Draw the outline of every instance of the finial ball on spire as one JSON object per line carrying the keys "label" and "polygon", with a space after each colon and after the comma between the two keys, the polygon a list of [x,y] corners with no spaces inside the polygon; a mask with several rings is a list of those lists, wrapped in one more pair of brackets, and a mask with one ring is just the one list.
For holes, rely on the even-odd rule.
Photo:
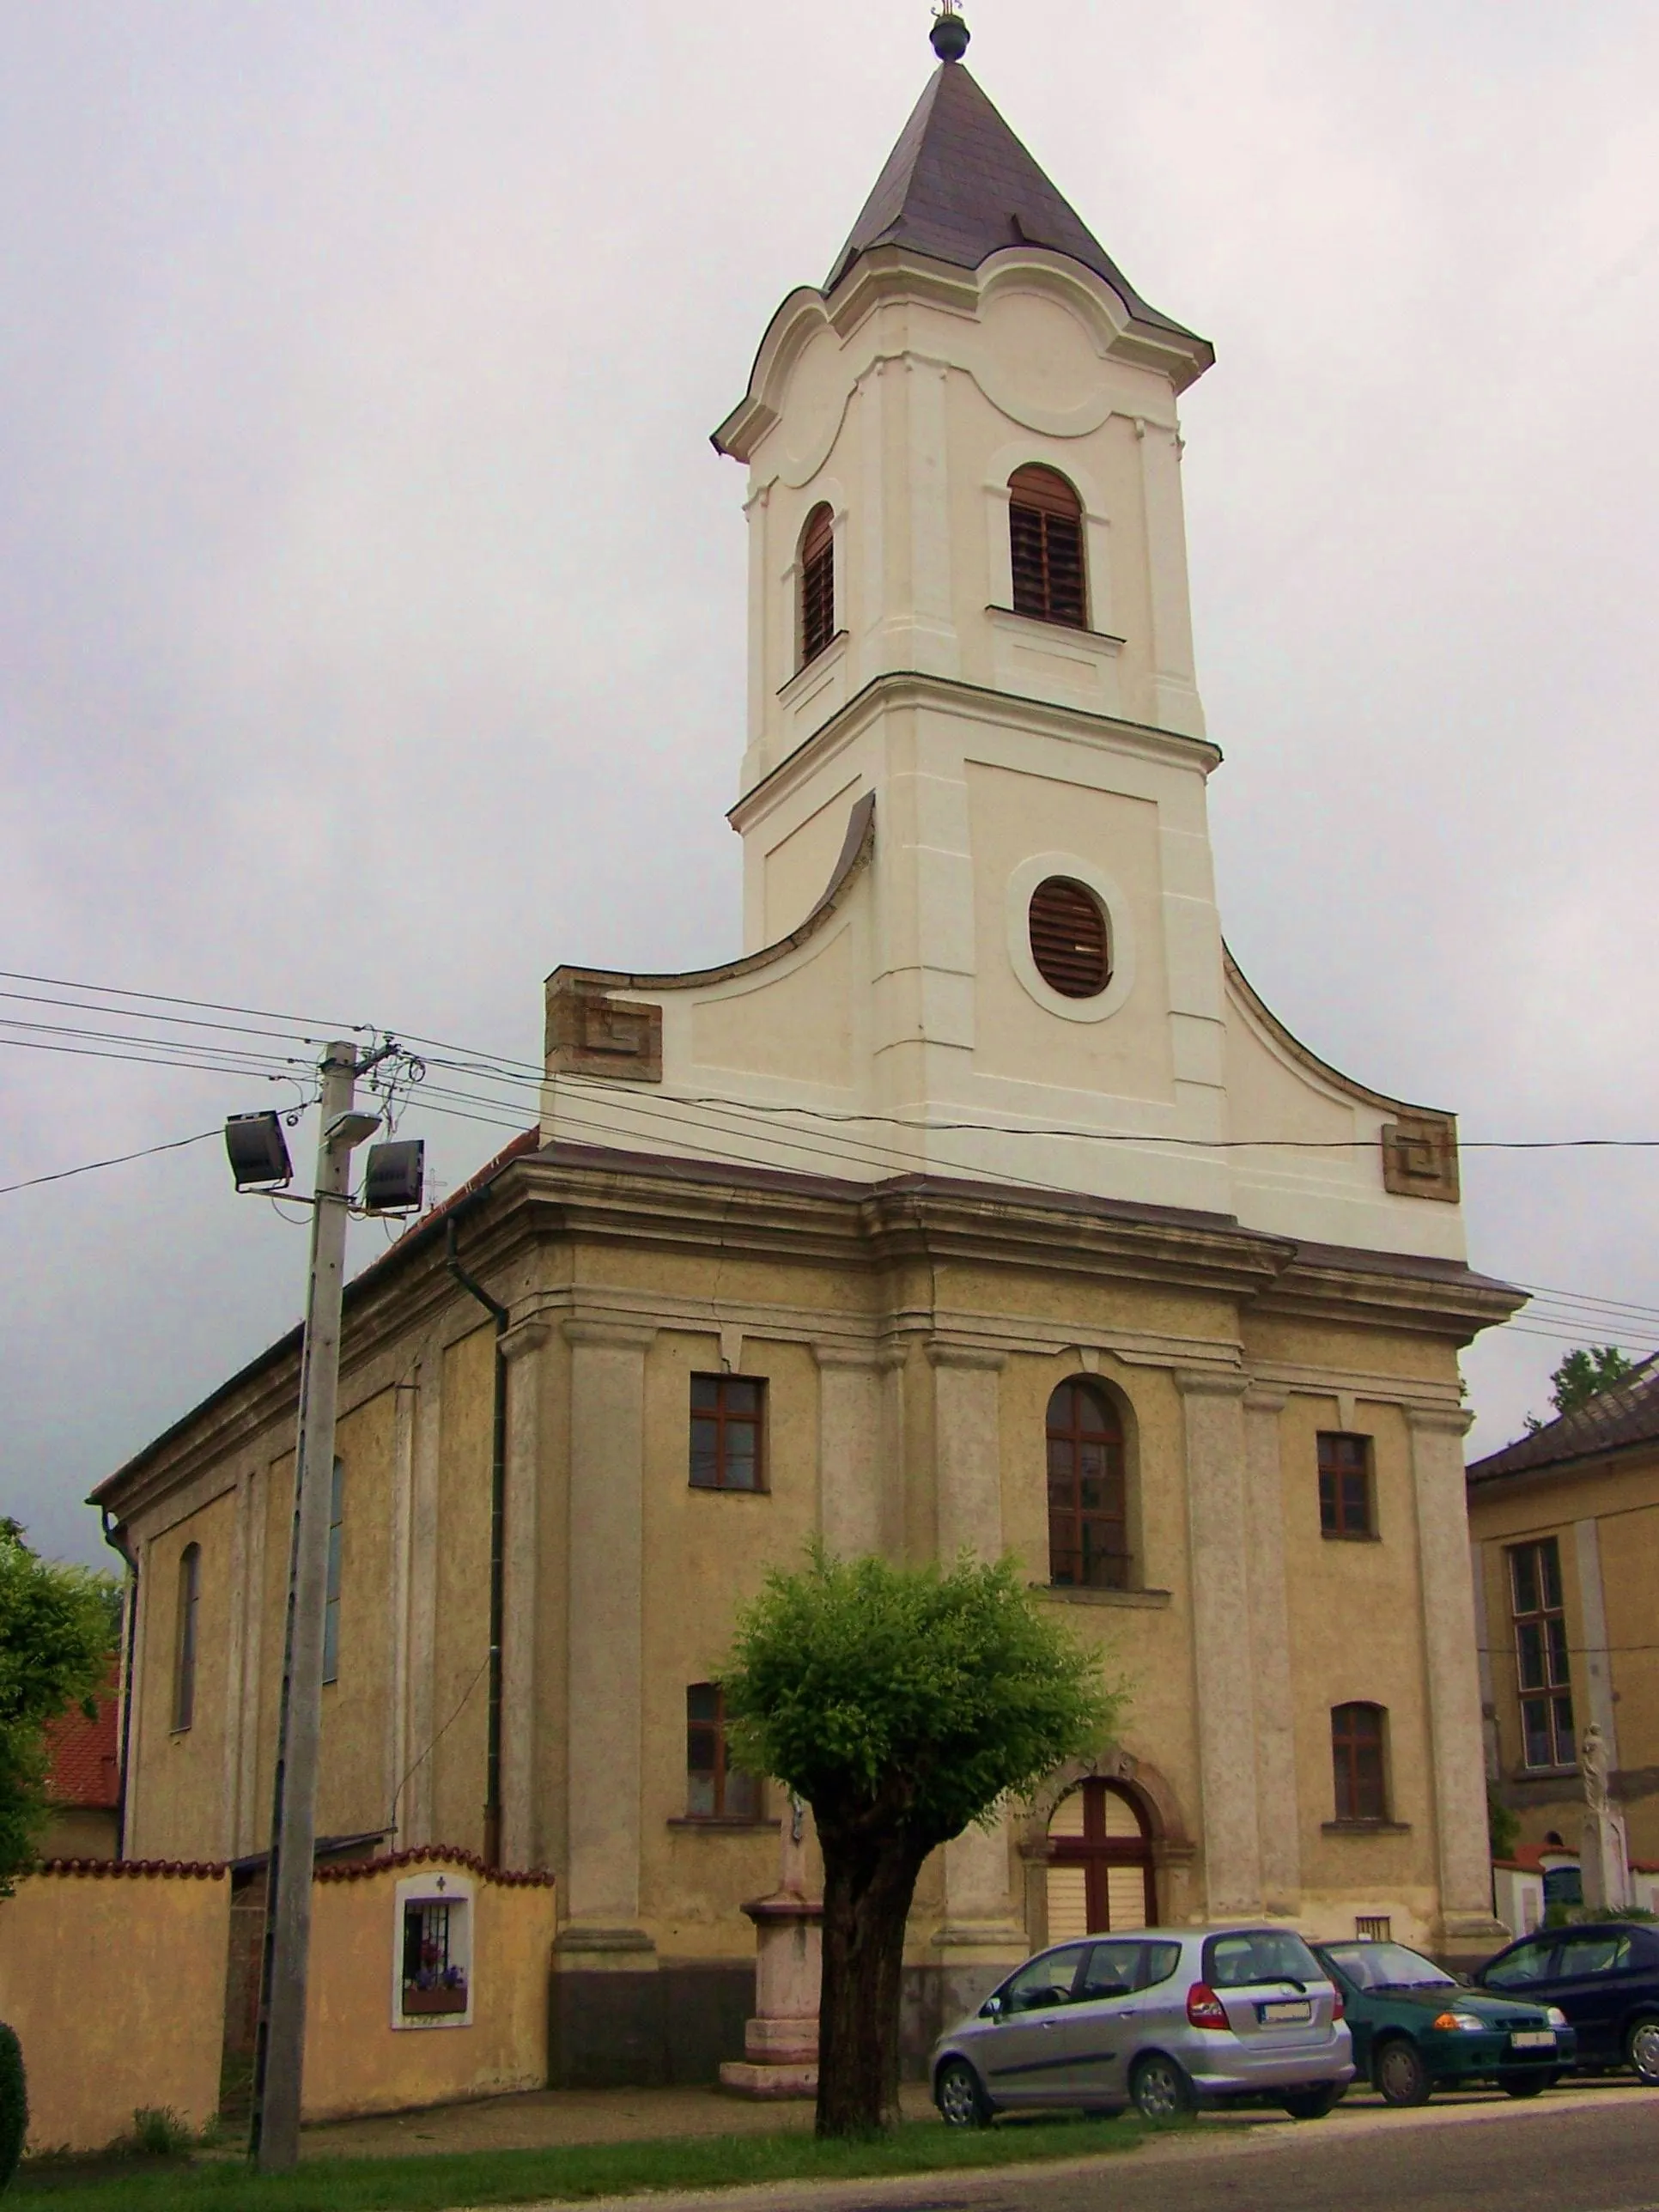
{"label": "finial ball on spire", "polygon": [[948,5],[936,15],[930,36],[933,49],[942,62],[955,63],[961,61],[967,50],[970,38],[969,28],[961,15]]}

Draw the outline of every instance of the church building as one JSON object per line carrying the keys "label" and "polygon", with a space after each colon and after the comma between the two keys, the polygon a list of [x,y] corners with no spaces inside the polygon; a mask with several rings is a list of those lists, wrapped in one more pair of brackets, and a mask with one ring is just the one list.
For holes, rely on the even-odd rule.
{"label": "church building", "polygon": [[[347,1293],[319,1833],[368,1854],[440,1843],[556,1876],[556,2081],[703,2078],[740,2043],[755,1943],[741,1905],[774,1887],[781,1792],[727,1762],[718,1680],[736,1608],[809,1544],[910,1561],[1003,1555],[1130,1687],[1121,1739],[1052,1777],[1035,1804],[945,1848],[923,1872],[908,1939],[909,2050],[1036,1947],[1090,1929],[1269,1915],[1321,1937],[1385,1931],[1453,1959],[1495,1948],[1457,1354],[1521,1300],[1466,1262],[1455,1121],[1343,1076],[1279,1024],[1228,955],[1215,902],[1206,805],[1222,753],[1206,732],[1190,633],[1178,404],[1212,349],[1140,297],[968,72],[965,26],[936,21],[937,69],[825,281],[782,301],[715,446],[743,469],[749,538],[748,717],[730,820],[744,842],[743,955],[699,973],[553,970],[539,1123],[356,1279]],[[234,1860],[266,1844],[292,1516],[298,1334],[273,1346],[98,1490],[137,1565],[124,1850],[130,1857]]]}

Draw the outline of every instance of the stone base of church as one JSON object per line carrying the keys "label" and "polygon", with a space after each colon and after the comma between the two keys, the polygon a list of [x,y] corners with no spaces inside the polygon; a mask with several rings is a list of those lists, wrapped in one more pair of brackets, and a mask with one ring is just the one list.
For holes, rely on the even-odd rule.
{"label": "stone base of church", "polygon": [[580,1966],[554,1972],[550,1988],[549,2087],[574,2088],[636,2087],[709,2084],[718,2081],[722,2063],[742,2058],[746,2023],[756,2009],[754,1961],[713,1961],[681,1964],[664,1960],[655,1972],[591,1971]]}

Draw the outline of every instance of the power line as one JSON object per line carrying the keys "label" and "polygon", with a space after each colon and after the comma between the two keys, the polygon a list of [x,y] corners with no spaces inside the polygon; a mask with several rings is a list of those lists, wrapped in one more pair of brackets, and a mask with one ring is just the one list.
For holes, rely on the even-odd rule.
{"label": "power line", "polygon": [[58,977],[0,969],[0,980],[35,983],[58,989],[73,989],[108,997],[136,999],[159,1004],[184,1006],[208,1012],[238,1013],[268,1021],[299,1024],[301,1027],[338,1032],[347,1030],[362,1033],[372,1028],[373,1024],[346,1023],[246,1006],[232,1003],[206,1001],[175,994],[141,991]]}
{"label": "power line", "polygon": [[42,1185],[57,1182],[103,1169],[182,1149],[222,1134],[222,1129],[215,1128],[119,1156],[85,1163],[78,1166],[0,1186],[0,1196]]}

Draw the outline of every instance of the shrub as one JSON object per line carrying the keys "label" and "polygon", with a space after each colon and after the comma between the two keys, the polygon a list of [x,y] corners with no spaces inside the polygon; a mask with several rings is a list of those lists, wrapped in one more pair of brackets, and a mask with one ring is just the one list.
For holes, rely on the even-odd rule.
{"label": "shrub", "polygon": [[132,2139],[136,2149],[143,2154],[157,2157],[175,2156],[189,2151],[194,2141],[191,2130],[173,2108],[136,2108]]}
{"label": "shrub", "polygon": [[21,2159],[27,2128],[27,2104],[25,2071],[19,2039],[10,2027],[0,2023],[0,2191],[7,2187]]}

